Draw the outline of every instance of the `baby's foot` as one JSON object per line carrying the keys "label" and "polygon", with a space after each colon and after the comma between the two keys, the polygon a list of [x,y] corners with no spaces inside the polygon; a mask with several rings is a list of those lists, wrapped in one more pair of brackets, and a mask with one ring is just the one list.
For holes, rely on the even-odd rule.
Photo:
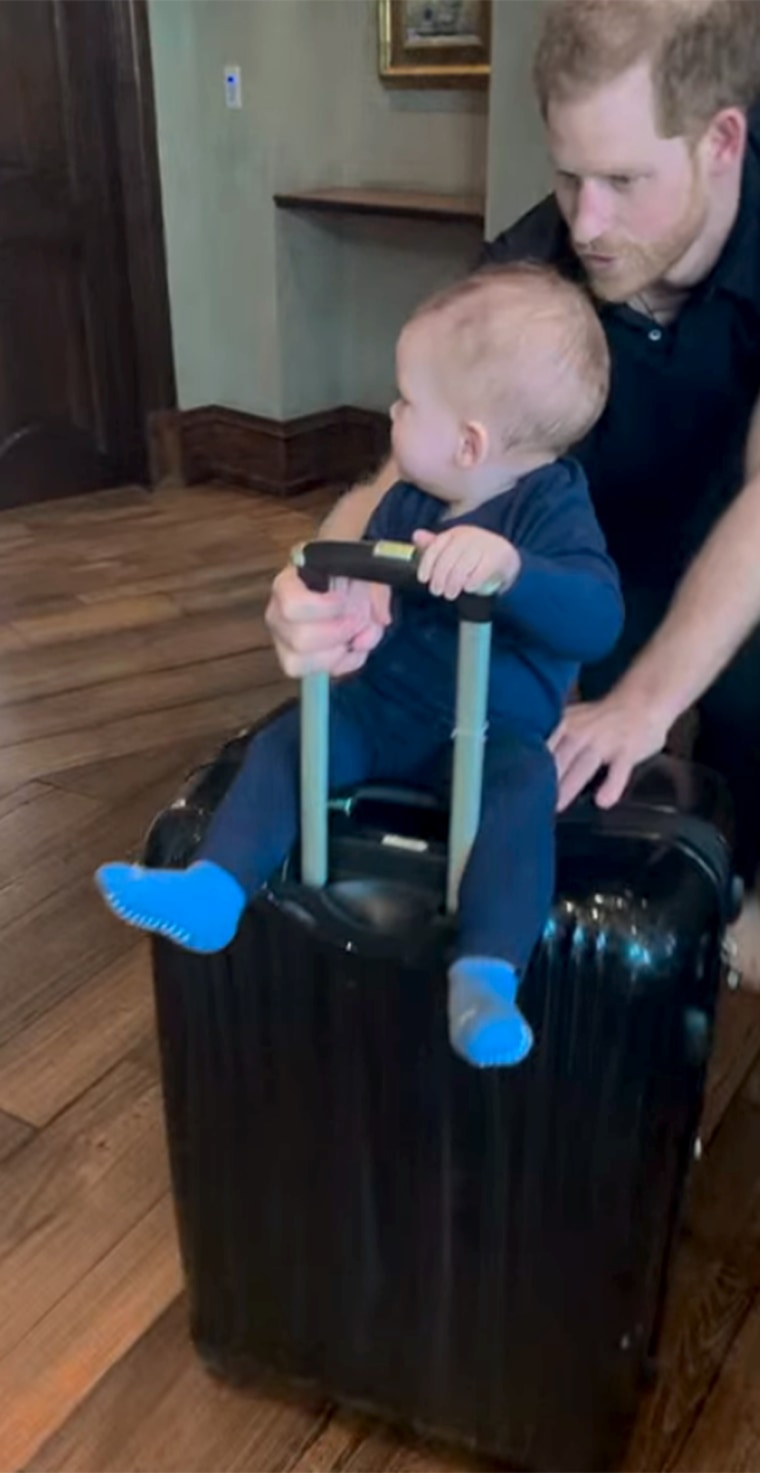
{"label": "baby's foot", "polygon": [[454,1050],[470,1064],[482,1068],[514,1065],[521,1062],[532,1049],[533,1032],[516,1005],[518,978],[513,968],[504,960],[494,957],[463,957],[454,962],[449,971],[449,991],[448,1008],[450,1041]]}
{"label": "baby's foot", "polygon": [[185,870],[153,869],[120,863],[105,864],[97,871],[96,882],[107,903],[117,916],[134,926],[161,935],[192,951],[210,953],[224,949],[234,937],[246,903],[245,894],[236,880],[217,864],[200,860]]}

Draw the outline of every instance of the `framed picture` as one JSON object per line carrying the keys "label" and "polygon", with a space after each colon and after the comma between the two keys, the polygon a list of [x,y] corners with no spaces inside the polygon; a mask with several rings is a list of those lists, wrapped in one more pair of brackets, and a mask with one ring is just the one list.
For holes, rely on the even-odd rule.
{"label": "framed picture", "polygon": [[485,86],[490,72],[490,42],[491,0],[378,0],[379,28],[380,76],[387,81],[408,86],[449,87]]}

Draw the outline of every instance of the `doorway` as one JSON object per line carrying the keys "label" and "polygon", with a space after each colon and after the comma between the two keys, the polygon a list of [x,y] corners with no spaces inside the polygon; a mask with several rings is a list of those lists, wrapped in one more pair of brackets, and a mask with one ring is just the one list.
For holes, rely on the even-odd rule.
{"label": "doorway", "polygon": [[0,508],[142,480],[146,474],[146,423],[149,412],[175,403],[146,0],[0,0]]}

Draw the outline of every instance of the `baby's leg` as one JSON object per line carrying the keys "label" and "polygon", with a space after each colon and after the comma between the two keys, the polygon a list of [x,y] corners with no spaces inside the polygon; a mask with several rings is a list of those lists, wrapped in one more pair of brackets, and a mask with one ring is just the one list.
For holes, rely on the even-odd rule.
{"label": "baby's leg", "polygon": [[556,798],[555,763],[543,745],[533,745],[496,733],[487,746],[481,823],[460,888],[458,955],[450,970],[449,1022],[452,1047],[469,1062],[482,1067],[519,1063],[531,1049],[532,1033],[516,1004],[520,976],[544,927],[554,893],[554,814]]}
{"label": "baby's leg", "polygon": [[[248,901],[262,887],[292,849],[298,835],[299,753],[299,712],[292,707],[260,731],[251,742],[239,773],[218,809],[195,863],[185,870],[147,869],[139,865],[109,864],[100,868],[95,878],[108,904],[121,918],[138,927],[167,937],[196,952],[218,952],[231,942]],[[354,718],[347,701],[334,701],[330,725],[330,782],[333,787],[355,784],[369,776],[371,753],[363,723]]]}

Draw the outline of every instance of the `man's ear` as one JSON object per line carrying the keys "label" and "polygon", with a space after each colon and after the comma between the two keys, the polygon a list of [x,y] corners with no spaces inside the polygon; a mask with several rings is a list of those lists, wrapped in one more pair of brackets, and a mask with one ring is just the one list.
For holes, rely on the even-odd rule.
{"label": "man's ear", "polygon": [[721,173],[740,162],[744,152],[747,134],[747,118],[740,108],[730,107],[723,109],[714,116],[706,132],[704,140],[709,151],[709,167],[713,173]]}
{"label": "man's ear", "polygon": [[489,437],[487,427],[478,421],[471,421],[461,425],[456,454],[456,462],[459,469],[466,470],[472,470],[483,464],[489,454]]}

